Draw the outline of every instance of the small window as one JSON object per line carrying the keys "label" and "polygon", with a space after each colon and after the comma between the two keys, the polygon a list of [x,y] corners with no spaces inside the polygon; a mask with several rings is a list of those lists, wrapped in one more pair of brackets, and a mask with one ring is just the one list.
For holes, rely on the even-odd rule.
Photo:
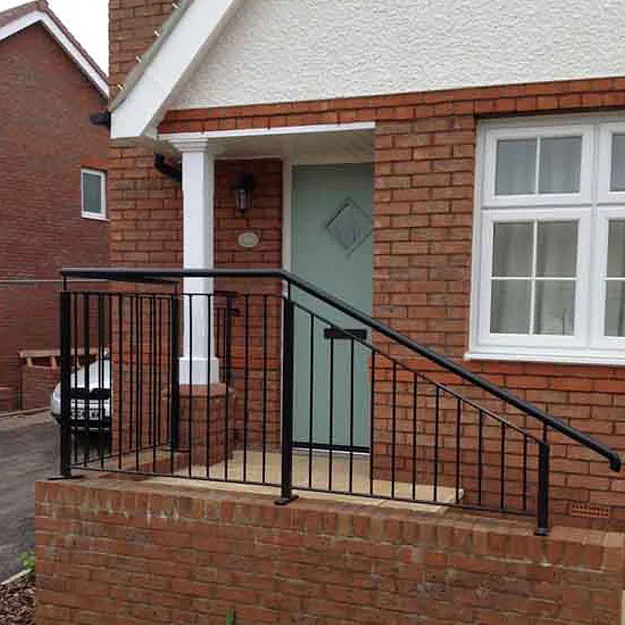
{"label": "small window", "polygon": [[97,170],[81,169],[81,178],[82,216],[86,218],[106,220],[106,177],[105,173]]}

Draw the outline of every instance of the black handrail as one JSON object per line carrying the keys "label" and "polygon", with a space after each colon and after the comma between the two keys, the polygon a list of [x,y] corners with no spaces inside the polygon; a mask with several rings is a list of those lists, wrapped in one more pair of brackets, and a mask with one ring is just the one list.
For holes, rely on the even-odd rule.
{"label": "black handrail", "polygon": [[280,279],[357,320],[376,332],[390,339],[514,407],[574,441],[592,450],[609,461],[610,467],[614,472],[619,472],[622,465],[621,458],[614,450],[570,426],[563,421],[549,415],[532,404],[513,395],[482,377],[465,369],[451,360],[385,326],[371,317],[332,295],[290,272],[282,269],[171,269],[125,268],[108,269],[96,268],[68,268],[61,271],[62,278],[89,278],[121,282],[157,279],[206,278],[269,278]]}

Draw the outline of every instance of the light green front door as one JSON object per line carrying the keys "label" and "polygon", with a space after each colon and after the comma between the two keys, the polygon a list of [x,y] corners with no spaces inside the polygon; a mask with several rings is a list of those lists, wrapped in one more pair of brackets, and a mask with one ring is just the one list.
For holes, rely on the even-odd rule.
{"label": "light green front door", "polygon": [[[372,236],[373,166],[369,164],[294,166],[292,184],[292,268],[295,274],[368,314],[372,311],[372,273],[373,269]],[[369,449],[369,414],[368,349],[336,333],[329,324],[317,318],[311,326],[311,314],[296,308],[295,320],[294,423],[294,443],[303,446]],[[302,306],[341,329],[365,331],[368,340],[371,334],[361,324],[310,296],[294,290],[294,299]]]}

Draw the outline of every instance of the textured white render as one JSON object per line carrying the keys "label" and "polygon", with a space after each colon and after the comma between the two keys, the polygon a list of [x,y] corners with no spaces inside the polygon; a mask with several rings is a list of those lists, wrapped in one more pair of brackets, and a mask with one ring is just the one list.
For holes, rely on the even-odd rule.
{"label": "textured white render", "polygon": [[245,0],[193,76],[172,101],[169,108],[191,108],[395,93],[475,86],[625,75],[625,0]]}

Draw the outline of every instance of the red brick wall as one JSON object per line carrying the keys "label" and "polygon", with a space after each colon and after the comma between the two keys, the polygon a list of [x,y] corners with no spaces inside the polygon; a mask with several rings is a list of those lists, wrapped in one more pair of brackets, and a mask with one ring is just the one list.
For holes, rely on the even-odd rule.
{"label": "red brick wall", "polygon": [[23,365],[21,369],[21,381],[23,397],[22,409],[27,410],[49,406],[51,393],[59,381],[60,370],[58,368],[39,366],[31,366]]}
{"label": "red brick wall", "polygon": [[[104,265],[108,263],[108,227],[106,223],[81,218],[80,166],[102,167],[106,164],[107,146],[107,130],[90,125],[89,114],[102,110],[107,103],[43,27],[35,25],[1,42],[0,47],[0,179],[0,279],[20,277],[57,278],[61,266]],[[58,347],[57,286],[6,287],[0,285],[0,385],[12,386],[14,394],[19,387],[19,349],[50,349]]]}
{"label": "red brick wall", "polygon": [[225,623],[227,610],[234,608],[240,625],[277,622],[353,624],[426,622],[447,625],[462,623],[529,623],[557,625],[621,624],[621,602],[625,564],[625,539],[619,534],[559,528],[548,539],[537,538],[527,529],[511,522],[462,520],[449,517],[320,501],[300,501],[278,508],[270,497],[190,489],[182,494],[178,488],[102,479],[82,482],[38,482],[36,489],[37,624],[42,625],[61,623]]}

